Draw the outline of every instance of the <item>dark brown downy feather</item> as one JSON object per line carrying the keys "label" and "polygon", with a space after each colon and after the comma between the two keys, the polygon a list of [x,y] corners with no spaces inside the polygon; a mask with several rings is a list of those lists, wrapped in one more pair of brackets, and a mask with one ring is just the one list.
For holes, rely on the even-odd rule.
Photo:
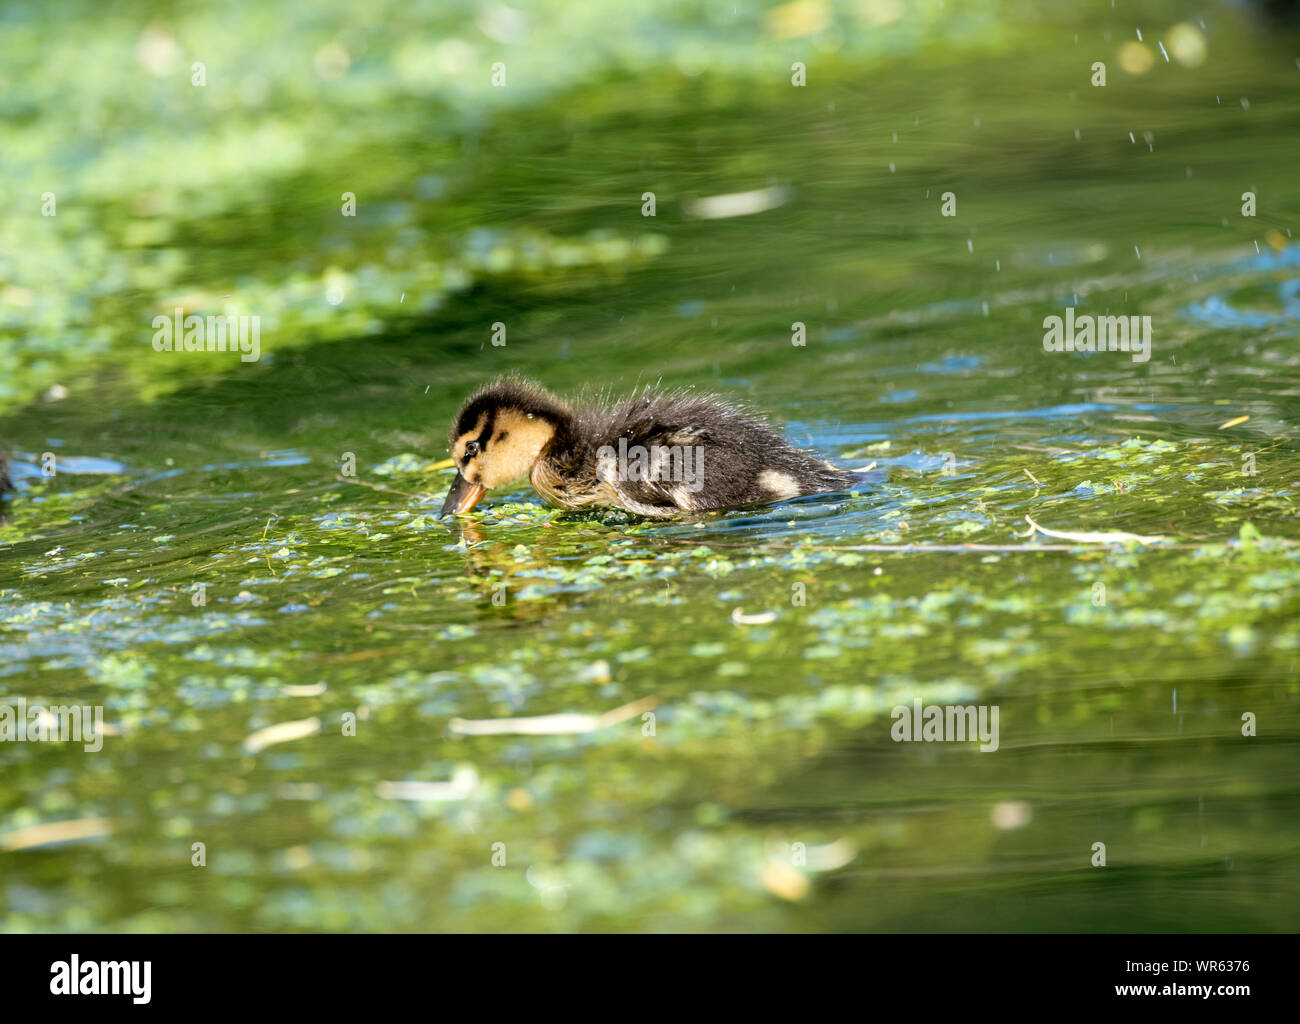
{"label": "dark brown downy feather", "polygon": [[[646,516],[663,517],[693,512],[728,509],[848,488],[859,475],[832,467],[815,454],[792,445],[772,425],[715,396],[685,391],[661,392],[649,388],[623,400],[568,405],[539,386],[514,376],[489,383],[469,398],[453,421],[452,442],[472,431],[487,444],[490,457],[493,425],[505,409],[541,418],[555,426],[555,433],[534,464],[531,479],[541,492],[561,506],[615,505]],[[689,488],[674,480],[601,479],[601,448],[619,449],[621,439],[628,449],[656,450],[688,447],[703,454],[697,477]]]}

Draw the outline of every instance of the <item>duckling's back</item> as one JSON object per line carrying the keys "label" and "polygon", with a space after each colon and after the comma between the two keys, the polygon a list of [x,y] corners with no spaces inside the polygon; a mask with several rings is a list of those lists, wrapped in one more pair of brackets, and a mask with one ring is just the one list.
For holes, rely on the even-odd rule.
{"label": "duckling's back", "polygon": [[771,425],[714,396],[680,393],[647,393],[612,405],[578,412],[576,432],[584,447],[582,462],[597,466],[597,475],[619,494],[621,504],[644,515],[666,516],[685,511],[721,510],[850,487],[856,476],[829,465],[814,454],[793,446]]}

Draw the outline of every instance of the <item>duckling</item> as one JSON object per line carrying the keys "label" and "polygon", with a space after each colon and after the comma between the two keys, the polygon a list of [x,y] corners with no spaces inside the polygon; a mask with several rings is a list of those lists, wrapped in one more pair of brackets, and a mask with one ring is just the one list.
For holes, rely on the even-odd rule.
{"label": "duckling", "polygon": [[511,376],[492,381],[470,397],[454,417],[449,444],[458,471],[439,517],[468,512],[491,490],[527,476],[535,489],[552,504],[571,511],[591,506],[616,507],[650,519],[729,509],[844,489],[860,479],[860,474],[841,470],[790,444],[775,428],[717,397],[684,391],[658,392],[651,389],[608,405],[569,405],[534,382]]}

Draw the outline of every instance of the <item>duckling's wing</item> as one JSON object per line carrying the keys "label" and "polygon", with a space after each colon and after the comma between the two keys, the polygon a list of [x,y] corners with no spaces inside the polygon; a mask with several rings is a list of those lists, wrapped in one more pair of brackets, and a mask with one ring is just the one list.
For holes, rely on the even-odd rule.
{"label": "duckling's wing", "polygon": [[641,483],[646,501],[671,500],[679,509],[695,511],[732,508],[842,489],[856,482],[853,476],[827,463],[815,454],[792,445],[775,427],[745,411],[709,396],[677,395],[638,398],[623,405],[619,432],[647,449],[659,446],[683,451],[683,462],[692,475],[687,479],[654,486],[653,482]]}
{"label": "duckling's wing", "polygon": [[705,488],[705,452],[711,448],[716,452],[716,424],[709,421],[713,406],[695,399],[647,393],[630,398],[604,411],[600,422],[589,425],[590,436],[601,438],[601,445],[620,453],[614,480],[610,482],[625,507],[642,515],[661,516],[702,508],[697,497]]}
{"label": "duckling's wing", "polygon": [[[610,409],[599,433],[612,445],[624,445],[631,458],[623,461],[614,486],[625,506],[644,515],[660,515],[732,507],[763,498],[754,486],[753,452],[789,447],[771,427],[712,397],[678,394],[641,394]],[[639,465],[633,461],[637,452],[643,453]]]}

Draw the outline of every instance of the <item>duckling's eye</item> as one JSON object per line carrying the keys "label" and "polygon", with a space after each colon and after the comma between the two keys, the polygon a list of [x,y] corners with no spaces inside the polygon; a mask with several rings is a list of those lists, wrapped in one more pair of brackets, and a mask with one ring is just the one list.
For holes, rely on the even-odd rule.
{"label": "duckling's eye", "polygon": [[467,459],[472,459],[480,452],[481,448],[480,444],[477,440],[472,440],[467,443],[465,447],[464,456]]}

